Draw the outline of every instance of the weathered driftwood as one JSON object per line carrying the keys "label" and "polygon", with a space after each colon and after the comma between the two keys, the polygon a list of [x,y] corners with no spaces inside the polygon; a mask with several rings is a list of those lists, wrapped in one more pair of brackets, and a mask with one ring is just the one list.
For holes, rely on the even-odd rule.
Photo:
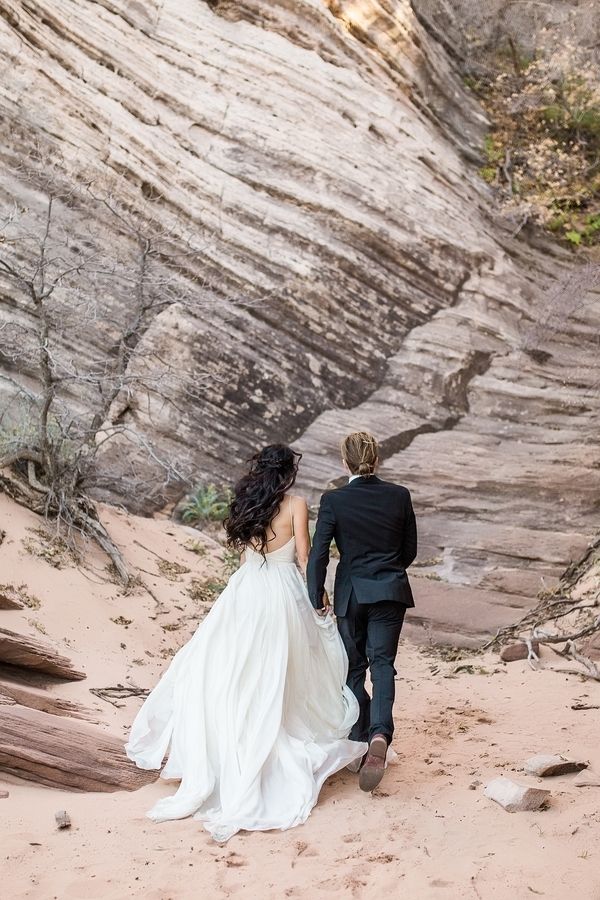
{"label": "weathered driftwood", "polygon": [[81,680],[86,677],[85,673],[76,669],[71,660],[57,652],[50,644],[28,636],[0,628],[0,662],[27,669],[31,669],[68,680]]}
{"label": "weathered driftwood", "polygon": [[6,681],[0,677],[0,705],[12,705],[17,704],[54,715],[83,719],[93,722],[97,722],[98,718],[96,713],[81,704],[68,700],[51,696],[40,690],[35,690]]}
{"label": "weathered driftwood", "polygon": [[24,604],[15,588],[9,585],[6,585],[0,588],[0,610],[24,609]]}
{"label": "weathered driftwood", "polygon": [[[40,456],[25,450],[12,459],[6,458],[0,459],[0,490],[6,493],[18,503],[35,512],[46,517],[57,515],[58,510],[51,504],[48,508],[48,489],[36,478],[34,463],[40,462]],[[84,494],[69,499],[61,511],[62,520],[85,535],[92,537],[107,554],[124,584],[129,584],[130,576],[123,556],[100,521],[94,502]],[[32,455],[36,458],[29,460],[27,477],[20,472],[11,471],[9,467],[15,462]]]}
{"label": "weathered driftwood", "polygon": [[84,724],[38,711],[17,706],[0,706],[0,771],[18,777],[53,787],[84,791],[110,792],[120,790],[135,790],[156,779],[158,773],[138,769],[125,755],[122,740]]}
{"label": "weathered driftwood", "polygon": [[555,590],[542,592],[538,603],[516,622],[499,630],[493,639],[486,644],[483,649],[519,637],[522,642],[504,647],[501,653],[503,660],[526,657],[532,668],[538,668],[539,654],[535,649],[535,644],[546,645],[556,654],[579,664],[581,668],[562,668],[553,670],[561,673],[577,675],[600,683],[600,667],[592,657],[599,651],[595,644],[600,634],[600,593],[598,589],[598,553],[600,541],[596,540],[588,548],[582,559],[567,569]]}
{"label": "weathered driftwood", "polygon": [[117,701],[133,697],[141,697],[146,698],[150,693],[149,689],[146,689],[135,686],[131,686],[117,685],[116,687],[96,688],[90,688],[90,693],[118,708],[122,707],[126,704]]}

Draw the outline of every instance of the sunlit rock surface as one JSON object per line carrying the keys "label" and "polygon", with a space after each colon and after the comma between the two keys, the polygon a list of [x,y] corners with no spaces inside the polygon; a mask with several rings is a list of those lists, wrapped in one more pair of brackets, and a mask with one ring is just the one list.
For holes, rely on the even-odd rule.
{"label": "sunlit rock surface", "polygon": [[[177,360],[178,379],[164,384],[164,404],[134,395],[114,407],[114,418],[156,442],[163,454],[190,460],[203,481],[230,481],[255,445],[272,440],[296,441],[304,456],[299,487],[314,501],[325,484],[339,476],[337,445],[345,430],[368,426],[383,442],[383,474],[410,486],[421,523],[421,553],[413,633],[473,642],[511,619],[585,547],[597,524],[598,470],[598,293],[574,303],[568,289],[554,301],[547,293],[571,259],[497,219],[488,190],[476,172],[486,121],[454,70],[446,51],[416,18],[409,3],[366,0],[156,3],[56,0],[33,4],[6,0],[0,13],[2,201],[16,200],[41,215],[44,199],[26,186],[19,168],[24,155],[48,157],[76,191],[87,181],[116,190],[134,210],[151,206],[178,239],[193,233],[204,250],[187,273],[206,284],[202,302],[170,307],[152,322],[143,339],[157,359]],[[107,252],[134,253],[125,237],[97,222]],[[62,211],[76,237],[90,228],[85,203]],[[83,335],[76,351],[84,358],[99,359],[104,347]],[[124,464],[122,449],[105,456],[108,482]],[[108,298],[117,320],[130,300],[124,288]],[[3,284],[0,297],[11,316],[23,302]],[[155,501],[141,491],[134,508],[151,510]]]}

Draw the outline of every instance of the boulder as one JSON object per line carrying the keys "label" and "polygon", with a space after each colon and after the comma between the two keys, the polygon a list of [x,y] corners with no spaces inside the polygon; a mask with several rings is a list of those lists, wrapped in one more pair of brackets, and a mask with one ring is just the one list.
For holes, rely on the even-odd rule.
{"label": "boulder", "polygon": [[86,677],[85,673],[76,669],[70,659],[62,655],[46,642],[2,628],[0,628],[0,662],[54,676],[70,681],[81,680]]}
{"label": "boulder", "polygon": [[157,778],[158,773],[140,770],[126,757],[121,739],[82,723],[18,706],[0,706],[0,772],[52,787],[82,791],[110,792],[120,790],[135,790]]}
{"label": "boulder", "polygon": [[24,609],[24,604],[17,590],[10,585],[5,585],[0,587],[0,610]]}
{"label": "boulder", "polygon": [[84,719],[95,722],[97,721],[97,714],[88,708],[74,701],[50,696],[43,690],[33,689],[4,680],[0,676],[0,704],[9,705],[16,704],[49,713],[53,715]]}

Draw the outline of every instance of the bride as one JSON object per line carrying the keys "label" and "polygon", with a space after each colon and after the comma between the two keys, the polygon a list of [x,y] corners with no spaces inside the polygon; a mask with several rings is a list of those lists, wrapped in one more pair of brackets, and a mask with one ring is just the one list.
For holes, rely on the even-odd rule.
{"label": "bride", "polygon": [[357,701],[345,684],[348,660],[330,612],[322,617],[314,611],[296,563],[305,571],[310,545],[306,502],[290,493],[296,479],[299,455],[283,444],[266,446],[252,458],[249,472],[238,482],[225,526],[229,545],[242,551],[242,563],[190,641],[178,653],[136,716],[125,751],[141,769],[160,768],[168,750],[168,759],[161,777],[181,781],[176,793],[157,802],[147,815],[157,821],[195,816],[219,843],[241,830],[286,829],[305,822],[327,777],[364,756],[368,745],[346,739],[359,713]]}

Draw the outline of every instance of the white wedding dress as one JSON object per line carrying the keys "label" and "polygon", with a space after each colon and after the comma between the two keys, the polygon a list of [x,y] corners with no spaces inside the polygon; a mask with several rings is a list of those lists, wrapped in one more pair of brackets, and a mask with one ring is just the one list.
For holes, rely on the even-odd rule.
{"label": "white wedding dress", "polygon": [[346,739],[358,715],[358,702],[346,686],[347,656],[331,615],[321,618],[314,611],[295,561],[295,538],[264,557],[249,547],[244,561],[190,641],[181,649],[135,718],[125,752],[142,769],[160,768],[168,749],[169,755],[161,777],[181,780],[176,794],[159,800],[147,815],[157,821],[194,816],[221,843],[240,830],[286,829],[305,822],[315,804],[324,779],[366,753],[367,745]]}

